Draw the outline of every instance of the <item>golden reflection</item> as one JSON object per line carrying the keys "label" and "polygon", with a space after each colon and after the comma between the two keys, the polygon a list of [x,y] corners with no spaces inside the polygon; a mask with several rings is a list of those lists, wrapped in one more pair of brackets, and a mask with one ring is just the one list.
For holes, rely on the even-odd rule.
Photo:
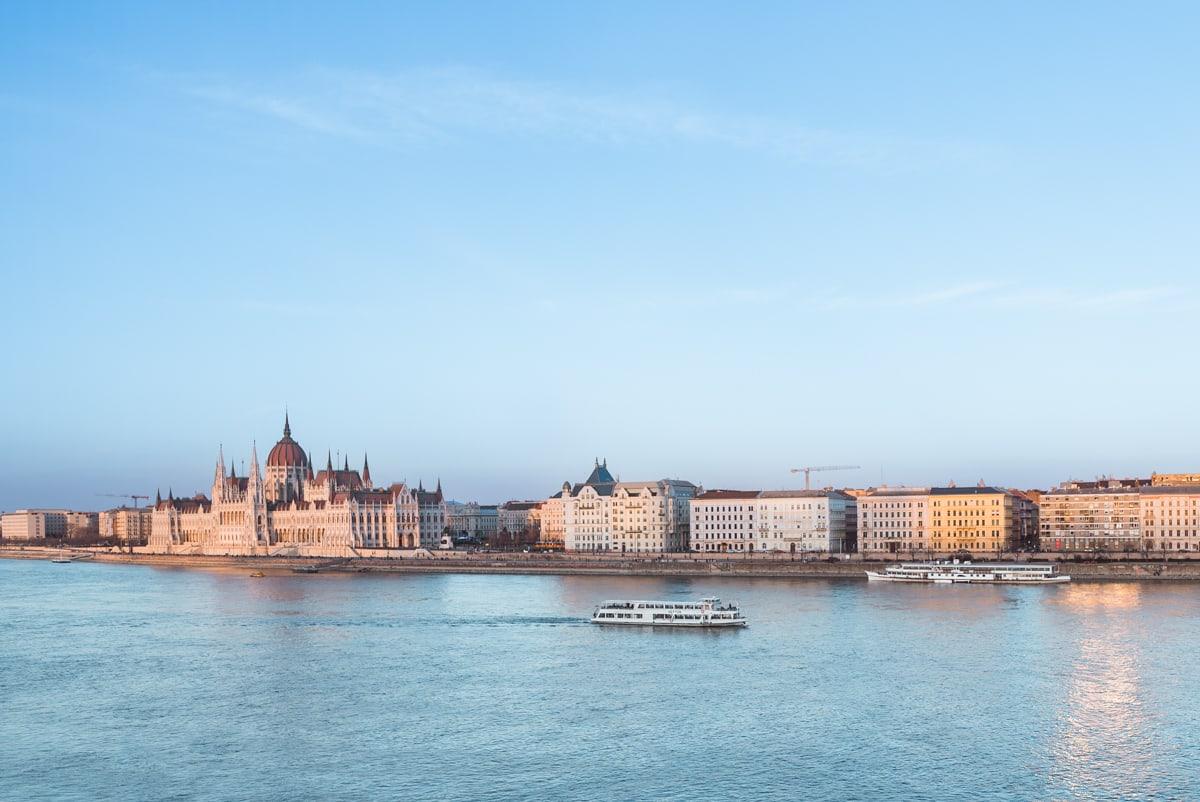
{"label": "golden reflection", "polygon": [[1133,583],[1085,583],[1072,586],[1054,601],[1073,610],[1083,611],[1074,647],[1078,651],[1065,678],[1067,683],[1050,746],[1050,776],[1070,798],[1084,798],[1101,790],[1118,798],[1134,798],[1150,791],[1153,779],[1149,772],[1154,752],[1151,717],[1147,712],[1141,669],[1142,654],[1136,639],[1133,620],[1123,611],[1138,607],[1142,588]]}
{"label": "golden reflection", "polygon": [[1113,609],[1129,609],[1138,607],[1141,603],[1142,585],[1136,582],[1073,582],[1060,588],[1061,592],[1053,597],[1053,602],[1066,607],[1081,610],[1093,610],[1098,608]]}

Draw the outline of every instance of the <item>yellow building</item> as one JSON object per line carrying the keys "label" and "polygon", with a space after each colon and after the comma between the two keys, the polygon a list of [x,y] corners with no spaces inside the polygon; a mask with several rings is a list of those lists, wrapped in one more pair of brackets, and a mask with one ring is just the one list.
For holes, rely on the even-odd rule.
{"label": "yellow building", "polygon": [[974,553],[993,553],[1014,550],[1019,546],[1013,494],[999,488],[984,486],[931,488],[930,493],[930,538],[933,551],[950,552],[962,550]]}
{"label": "yellow building", "polygon": [[145,544],[151,535],[153,508],[137,508],[121,507],[99,513],[98,523],[100,537],[122,543]]}

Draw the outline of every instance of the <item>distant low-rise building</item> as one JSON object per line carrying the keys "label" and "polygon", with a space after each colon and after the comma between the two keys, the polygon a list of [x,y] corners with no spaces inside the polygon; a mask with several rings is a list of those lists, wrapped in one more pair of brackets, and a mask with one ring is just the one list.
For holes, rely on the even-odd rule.
{"label": "distant low-rise building", "polygon": [[24,509],[5,513],[0,518],[0,535],[4,540],[16,542],[26,542],[46,539],[59,540],[67,538],[78,532],[82,533],[96,513],[78,512],[65,509]]}
{"label": "distant low-rise building", "polygon": [[498,505],[479,505],[479,514],[478,529],[480,537],[484,538],[488,538],[498,533],[499,529],[499,512]]}
{"label": "distant low-rise building", "polygon": [[531,525],[531,517],[536,524],[537,518],[536,513],[542,503],[538,501],[520,501],[512,500],[498,506],[498,529],[500,533],[506,533],[515,535],[535,531]]}

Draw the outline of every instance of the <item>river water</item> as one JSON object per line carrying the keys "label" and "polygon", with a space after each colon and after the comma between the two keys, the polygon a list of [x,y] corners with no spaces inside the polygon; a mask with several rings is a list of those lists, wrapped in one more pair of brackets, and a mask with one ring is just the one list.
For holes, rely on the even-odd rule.
{"label": "river water", "polygon": [[[362,799],[463,800],[951,800],[1200,799],[1200,584],[1082,583],[1049,587],[871,585],[856,581],[452,575],[275,575],[253,580],[247,570],[197,571],[122,565],[0,560],[0,800],[358,800]],[[752,624],[747,630],[706,632],[595,627],[585,620],[601,598],[695,598],[711,594],[741,602]]]}

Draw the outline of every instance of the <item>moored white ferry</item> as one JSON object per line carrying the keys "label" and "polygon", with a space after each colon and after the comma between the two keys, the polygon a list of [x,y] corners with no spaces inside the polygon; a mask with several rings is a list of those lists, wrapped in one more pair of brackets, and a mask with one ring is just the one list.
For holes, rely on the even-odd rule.
{"label": "moored white ferry", "polygon": [[719,598],[707,597],[698,602],[644,601],[634,600],[608,600],[595,607],[591,621],[596,624],[617,625],[642,625],[684,627],[743,627],[748,624],[736,603],[722,604]]}
{"label": "moored white ferry", "polygon": [[1059,574],[1057,564],[1027,564],[979,563],[957,561],[944,561],[901,563],[887,566],[883,572],[866,570],[869,581],[980,584],[989,583],[1046,584],[1070,582],[1071,576]]}

